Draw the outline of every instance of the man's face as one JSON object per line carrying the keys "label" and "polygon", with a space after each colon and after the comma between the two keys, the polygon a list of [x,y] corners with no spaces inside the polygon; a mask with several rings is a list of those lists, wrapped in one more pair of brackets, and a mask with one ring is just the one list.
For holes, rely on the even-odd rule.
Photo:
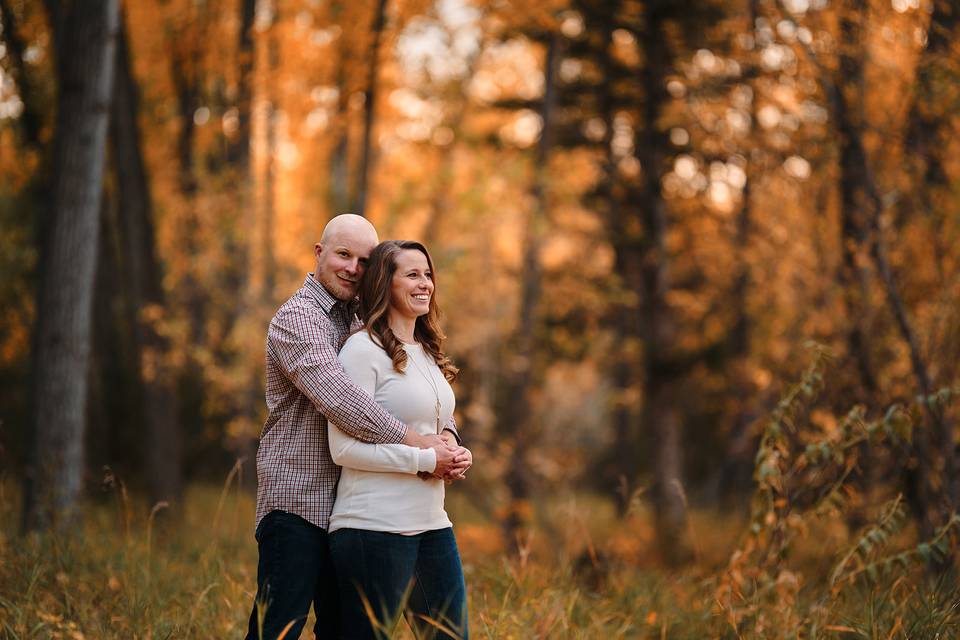
{"label": "man's face", "polygon": [[360,280],[364,273],[369,255],[377,243],[377,237],[370,230],[362,229],[345,229],[329,237],[326,244],[315,244],[315,254],[317,258],[317,264],[314,276],[327,290],[330,294],[342,301],[352,300],[357,294]]}

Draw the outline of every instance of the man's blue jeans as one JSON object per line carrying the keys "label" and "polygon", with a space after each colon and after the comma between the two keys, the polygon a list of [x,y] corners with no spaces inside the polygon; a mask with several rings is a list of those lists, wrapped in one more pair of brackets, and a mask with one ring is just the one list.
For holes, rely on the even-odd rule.
{"label": "man's blue jeans", "polygon": [[[423,638],[464,639],[468,638],[467,623],[466,591],[460,557],[452,529],[446,528],[412,536],[353,529],[339,529],[329,536],[332,557],[340,587],[341,619],[341,637],[346,640],[390,638],[399,615],[405,613]],[[369,605],[374,622],[368,614],[365,602]]]}
{"label": "man's blue jeans", "polygon": [[[259,554],[256,600],[260,607],[255,603],[248,625],[247,640],[275,640],[291,621],[295,622],[284,636],[285,640],[299,638],[312,603],[316,617],[315,634],[317,639],[338,639],[339,603],[338,588],[329,554],[328,537],[326,531],[293,514],[281,511],[272,511],[261,520],[256,532]],[[264,602],[267,606],[263,612],[262,636],[260,635],[258,609],[262,608]]]}

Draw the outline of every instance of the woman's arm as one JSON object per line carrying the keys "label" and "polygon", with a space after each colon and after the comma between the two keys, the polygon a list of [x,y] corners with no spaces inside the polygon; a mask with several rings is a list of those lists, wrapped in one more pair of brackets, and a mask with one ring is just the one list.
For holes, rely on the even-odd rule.
{"label": "woman's arm", "polygon": [[433,448],[421,449],[399,444],[373,444],[361,442],[344,433],[331,422],[328,422],[328,433],[329,447],[333,461],[338,465],[365,471],[382,472],[397,472],[415,474],[421,471],[432,473],[436,466],[436,452]]}

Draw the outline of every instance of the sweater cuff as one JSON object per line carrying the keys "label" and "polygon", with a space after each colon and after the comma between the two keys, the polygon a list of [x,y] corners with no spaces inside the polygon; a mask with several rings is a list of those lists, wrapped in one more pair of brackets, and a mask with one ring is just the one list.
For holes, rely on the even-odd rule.
{"label": "sweater cuff", "polygon": [[418,449],[418,472],[422,472],[433,473],[436,467],[437,462],[436,457],[436,451],[432,447],[427,449]]}

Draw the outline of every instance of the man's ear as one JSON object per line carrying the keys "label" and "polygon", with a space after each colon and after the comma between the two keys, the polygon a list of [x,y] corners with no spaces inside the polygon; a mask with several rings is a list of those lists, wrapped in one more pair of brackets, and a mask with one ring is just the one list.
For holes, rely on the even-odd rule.
{"label": "man's ear", "polygon": [[322,253],[323,247],[322,249],[322,244],[318,242],[318,243],[315,244],[314,248],[314,252],[316,257],[319,258],[321,253]]}

